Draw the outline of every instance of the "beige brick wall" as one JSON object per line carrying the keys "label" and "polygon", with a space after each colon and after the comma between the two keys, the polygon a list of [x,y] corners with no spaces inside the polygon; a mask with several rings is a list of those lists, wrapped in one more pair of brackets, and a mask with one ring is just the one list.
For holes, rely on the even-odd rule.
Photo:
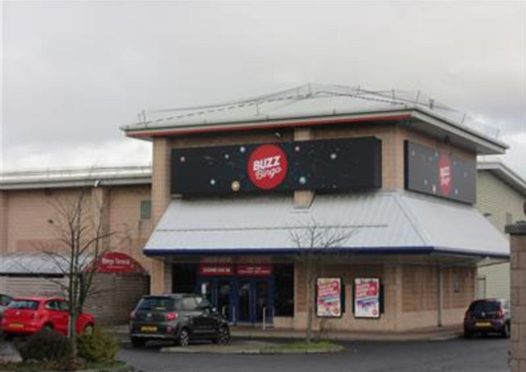
{"label": "beige brick wall", "polygon": [[[358,331],[394,331],[412,328],[412,322],[400,322],[401,296],[401,265],[395,264],[338,264],[326,263],[320,268],[318,277],[341,277],[345,286],[345,311],[341,317],[322,321],[314,316],[313,329],[335,330]],[[365,319],[355,318],[353,312],[353,288],[354,278],[380,278],[381,282],[384,287],[384,312],[379,319]],[[276,326],[291,326],[296,329],[305,329],[307,316],[307,290],[303,265],[300,263],[295,265],[295,314],[292,322],[280,319]]]}
{"label": "beige brick wall", "polygon": [[7,247],[8,241],[7,223],[8,213],[8,201],[7,192],[4,191],[0,191],[0,255],[5,255],[8,251],[8,245]]}
{"label": "beige brick wall", "polygon": [[[404,265],[402,278],[402,306],[401,323],[406,327],[412,322],[415,327],[425,327],[436,326],[438,322],[438,267],[430,265],[426,266],[410,265]],[[442,301],[443,305],[442,314],[442,325],[462,324],[463,316],[465,311],[475,295],[475,267],[447,267],[442,269]]]}
{"label": "beige brick wall", "polygon": [[[78,197],[79,189],[75,188],[63,189],[2,191],[1,204],[3,208],[0,214],[5,216],[0,227],[5,233],[1,235],[5,243],[4,252],[9,253],[19,252],[24,253],[36,252],[53,248],[59,249],[62,245],[58,240],[58,235],[63,228],[60,224],[59,209]],[[139,218],[140,201],[150,198],[149,186],[119,186],[91,188],[87,197],[86,207],[92,218],[98,215],[97,209],[102,205],[104,231],[115,233],[105,248],[130,254],[144,264],[146,259],[142,254],[142,246],[151,232],[151,222],[141,222]]]}
{"label": "beige brick wall", "polygon": [[[172,144],[169,138],[155,138],[153,146],[152,190],[151,188],[152,202],[152,222],[155,226],[162,216],[170,201],[170,152]],[[164,261],[156,259],[152,259],[150,264],[151,280],[151,293],[158,294],[171,291],[171,274],[167,266]]]}

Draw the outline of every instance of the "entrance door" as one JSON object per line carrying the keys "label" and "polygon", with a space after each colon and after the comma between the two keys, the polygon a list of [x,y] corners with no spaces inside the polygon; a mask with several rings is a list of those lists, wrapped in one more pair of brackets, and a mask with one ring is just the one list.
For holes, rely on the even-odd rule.
{"label": "entrance door", "polygon": [[253,314],[252,310],[253,300],[253,285],[251,280],[240,280],[238,284],[238,307],[237,305],[238,310],[236,319],[238,322],[253,323],[252,318]]}
{"label": "entrance door", "polygon": [[243,323],[247,324],[260,323],[263,321],[263,314],[265,314],[265,323],[272,323],[273,290],[272,286],[273,282],[271,278],[237,278],[207,278],[198,281],[196,292],[206,297],[215,308],[231,323]]}
{"label": "entrance door", "polygon": [[217,309],[228,321],[232,321],[232,303],[231,299],[232,295],[232,282],[229,280],[217,280],[217,292],[216,301],[214,305]]}
{"label": "entrance door", "polygon": [[234,314],[236,310],[234,307],[234,292],[235,280],[216,278],[211,278],[209,279],[205,279],[198,281],[196,292],[206,297],[213,307],[224,316],[227,321],[234,322]]}
{"label": "entrance door", "polygon": [[271,310],[270,303],[270,288],[270,284],[268,280],[256,280],[254,284],[255,284],[254,292],[255,304],[255,322],[259,323],[263,322],[263,318],[265,318],[265,323],[269,322],[270,310]]}
{"label": "entrance door", "polygon": [[271,323],[272,307],[272,298],[271,293],[272,281],[269,277],[264,279],[243,279],[238,282],[238,315],[237,320],[242,323],[262,323],[265,315],[265,323]]}

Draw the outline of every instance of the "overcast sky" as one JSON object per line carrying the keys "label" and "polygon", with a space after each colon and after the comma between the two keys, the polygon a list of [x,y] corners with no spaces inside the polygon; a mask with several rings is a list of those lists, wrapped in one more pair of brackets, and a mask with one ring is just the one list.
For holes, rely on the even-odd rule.
{"label": "overcast sky", "polygon": [[309,82],[360,86],[364,88],[418,90],[472,115],[488,133],[497,134],[512,147],[504,161],[526,178],[526,2],[393,2],[227,2],[79,1],[57,2],[3,1],[2,6],[2,106],[0,171],[86,166],[129,165],[150,164],[150,143],[125,138],[119,127],[135,121],[140,111],[220,102],[274,92]]}

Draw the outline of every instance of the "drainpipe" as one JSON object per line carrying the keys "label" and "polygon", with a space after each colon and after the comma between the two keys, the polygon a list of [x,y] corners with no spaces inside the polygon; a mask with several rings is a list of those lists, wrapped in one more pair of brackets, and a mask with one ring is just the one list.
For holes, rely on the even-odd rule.
{"label": "drainpipe", "polygon": [[442,327],[442,322],[443,300],[443,274],[442,267],[438,265],[437,277],[438,293],[437,304],[438,302],[437,321],[437,325],[438,327]]}

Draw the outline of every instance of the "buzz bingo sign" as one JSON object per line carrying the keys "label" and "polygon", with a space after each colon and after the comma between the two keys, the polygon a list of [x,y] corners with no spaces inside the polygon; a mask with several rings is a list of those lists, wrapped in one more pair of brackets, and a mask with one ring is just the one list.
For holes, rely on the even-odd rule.
{"label": "buzz bingo sign", "polygon": [[354,285],[354,313],[356,318],[380,318],[380,280],[377,278],[356,278]]}
{"label": "buzz bingo sign", "polygon": [[253,150],[249,158],[247,165],[247,172],[250,180],[257,188],[264,190],[270,190],[275,188],[283,182],[287,174],[288,166],[288,162],[286,154],[279,146],[272,144],[265,144],[267,145],[262,145]]}
{"label": "buzz bingo sign", "polygon": [[342,287],[340,278],[317,278],[317,297],[316,302],[317,306],[316,315],[319,317],[340,317],[342,314]]}

